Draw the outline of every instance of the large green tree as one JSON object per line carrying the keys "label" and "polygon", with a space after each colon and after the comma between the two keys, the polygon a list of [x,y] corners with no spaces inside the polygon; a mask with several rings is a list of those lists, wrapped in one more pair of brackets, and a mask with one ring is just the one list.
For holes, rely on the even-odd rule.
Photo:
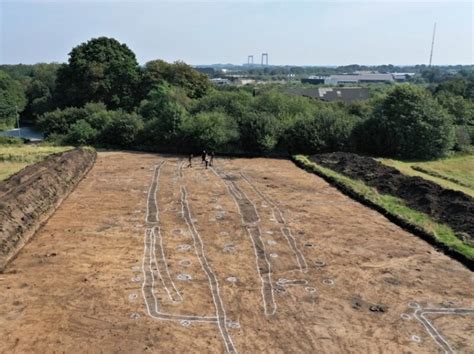
{"label": "large green tree", "polygon": [[14,127],[17,113],[22,111],[26,104],[26,99],[23,87],[19,82],[11,78],[7,73],[0,71],[0,130],[2,130]]}
{"label": "large green tree", "polygon": [[54,108],[53,95],[56,86],[57,72],[61,64],[49,64],[41,63],[33,66],[31,75],[31,79],[27,83],[26,88],[26,92],[28,103],[23,114],[24,117],[32,121],[34,121],[41,115]]}
{"label": "large green tree", "polygon": [[223,112],[202,112],[194,116],[186,116],[181,125],[180,129],[186,140],[186,144],[190,149],[199,150],[203,148],[212,151],[225,149],[226,145],[234,141],[238,138],[238,132],[236,124],[234,120]]}
{"label": "large green tree", "polygon": [[426,89],[406,84],[397,86],[386,96],[375,109],[373,117],[362,124],[356,131],[359,137],[357,137],[359,148],[372,153],[385,156],[392,156],[404,158],[433,158],[441,156],[453,146],[454,140],[454,129],[451,117],[430,94]]}
{"label": "large green tree", "polygon": [[327,107],[316,112],[314,116],[308,117],[303,116],[297,119],[290,127],[285,134],[285,138],[289,151],[293,153],[297,152],[302,153],[312,154],[320,152],[341,151],[348,151],[350,148],[350,140],[352,131],[358,120],[356,116],[348,114],[341,108],[332,107]]}
{"label": "large green tree", "polygon": [[89,102],[103,102],[110,109],[122,108],[128,110],[133,109],[137,102],[136,90],[140,80],[140,70],[134,53],[125,45],[112,38],[100,37],[81,44],[71,50],[69,57],[68,64],[63,65],[58,72],[56,91],[56,99],[60,107],[73,106],[80,107]]}
{"label": "large green tree", "polygon": [[179,88],[172,87],[167,84],[162,84],[154,88],[148,95],[147,99],[142,101],[140,105],[139,112],[145,121],[145,128],[143,134],[143,140],[148,144],[155,146],[175,144],[179,134],[179,127],[187,112],[183,105],[183,100],[182,93]]}
{"label": "large green tree", "polygon": [[211,87],[210,81],[206,75],[195,70],[190,66],[184,62],[178,61],[174,63],[168,63],[162,60],[154,60],[146,63],[143,74],[143,82],[142,89],[147,93],[157,85],[167,83],[184,89],[187,95],[191,98],[199,98],[205,95]]}

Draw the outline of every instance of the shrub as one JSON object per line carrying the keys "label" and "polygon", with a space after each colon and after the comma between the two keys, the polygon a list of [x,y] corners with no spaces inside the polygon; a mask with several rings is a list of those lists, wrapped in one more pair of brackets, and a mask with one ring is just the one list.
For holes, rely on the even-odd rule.
{"label": "shrub", "polygon": [[24,143],[23,139],[15,137],[1,136],[0,137],[0,144],[11,145],[20,145]]}
{"label": "shrub", "polygon": [[101,141],[112,146],[125,147],[131,147],[136,141],[136,139],[140,131],[143,127],[143,122],[137,114],[131,114],[120,111],[114,112],[114,116],[105,127],[101,134]]}
{"label": "shrub", "polygon": [[234,120],[224,113],[220,112],[203,112],[193,116],[188,116],[184,119],[180,129],[189,148],[196,149],[200,149],[204,148],[211,151],[220,150],[224,150],[226,145],[234,141],[238,138],[238,134],[237,127]]}
{"label": "shrub", "polygon": [[455,126],[455,139],[454,150],[461,151],[469,151],[472,143],[471,138],[472,133],[474,127],[470,126]]}
{"label": "shrub", "polygon": [[279,141],[283,130],[282,122],[277,119],[273,114],[265,112],[250,112],[238,120],[239,131],[241,137],[240,141],[242,150],[261,153],[266,153],[270,152],[275,148]]}
{"label": "shrub", "polygon": [[26,104],[26,97],[22,85],[17,81],[13,79],[5,72],[0,70],[0,130],[5,130],[14,127],[16,122],[17,112],[21,112],[24,108]]}
{"label": "shrub", "polygon": [[319,111],[312,117],[306,117],[298,119],[288,130],[285,136],[288,148],[291,153],[298,153],[313,154],[318,152],[341,151],[346,151],[350,149],[350,139],[352,131],[358,119],[355,117],[344,112],[343,110],[335,108],[331,109],[327,108]]}
{"label": "shrub", "polygon": [[38,123],[41,130],[46,136],[53,134],[59,134],[66,135],[69,131],[70,127],[79,120],[85,120],[87,117],[87,112],[81,108],[70,107],[63,110],[57,109],[54,111],[46,113],[38,118]]}
{"label": "shrub", "polygon": [[85,145],[94,143],[99,132],[91,126],[86,120],[81,119],[74,123],[71,127],[68,134],[66,139],[69,144],[80,145]]}
{"label": "shrub", "polygon": [[454,130],[450,116],[425,89],[409,85],[399,85],[390,91],[386,97],[377,106],[372,117],[359,125],[355,131],[355,139],[358,149],[375,155],[412,159],[434,158],[444,155],[454,144]]}

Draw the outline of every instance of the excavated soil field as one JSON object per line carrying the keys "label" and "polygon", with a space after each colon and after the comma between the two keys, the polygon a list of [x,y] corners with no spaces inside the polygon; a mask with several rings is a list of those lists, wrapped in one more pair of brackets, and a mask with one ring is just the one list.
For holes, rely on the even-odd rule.
{"label": "excavated soil field", "polygon": [[435,220],[448,225],[455,231],[466,233],[470,241],[474,243],[474,199],[464,193],[443,188],[437,184],[419,177],[406,176],[394,168],[386,166],[372,158],[349,153],[338,152],[325,154],[314,155],[309,158],[316,163],[334,170],[355,179],[360,179],[370,186],[375,187],[380,193],[394,195],[404,200],[408,206],[432,216]]}
{"label": "excavated soil field", "polygon": [[434,353],[446,351],[473,352],[474,280],[470,271],[417,238],[394,225],[378,213],[348,198],[316,176],[299,169],[287,160],[255,159],[215,159],[215,169],[205,170],[198,160],[191,169],[179,158],[150,154],[103,152],[90,172],[0,276],[0,353],[38,352],[158,352],[162,353],[207,352],[273,353],[400,352]]}

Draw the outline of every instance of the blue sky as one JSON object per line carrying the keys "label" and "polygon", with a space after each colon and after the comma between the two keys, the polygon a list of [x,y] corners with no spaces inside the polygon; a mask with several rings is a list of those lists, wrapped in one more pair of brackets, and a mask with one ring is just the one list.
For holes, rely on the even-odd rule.
{"label": "blue sky", "polygon": [[80,0],[47,1],[39,0],[0,0],[0,63],[65,62],[72,47],[93,37],[109,36],[127,44],[135,53],[140,64],[159,57],[168,61],[183,60],[191,64],[231,63],[240,64],[247,61],[247,55],[252,54],[259,63],[261,52],[269,52],[269,64],[319,65],[372,64],[409,64],[428,63],[433,23],[438,22],[433,64],[473,64],[473,4],[469,1],[392,1],[286,1],[282,2],[257,0],[185,1],[126,1],[104,0],[100,1]]}

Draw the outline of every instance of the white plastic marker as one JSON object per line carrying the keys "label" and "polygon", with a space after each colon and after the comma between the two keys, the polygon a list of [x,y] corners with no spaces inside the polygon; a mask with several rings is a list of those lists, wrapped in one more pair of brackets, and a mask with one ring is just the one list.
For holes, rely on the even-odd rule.
{"label": "white plastic marker", "polygon": [[242,223],[250,237],[253,246],[256,259],[256,266],[262,285],[261,289],[264,311],[265,315],[275,315],[277,307],[274,296],[274,292],[272,279],[271,264],[268,258],[264,242],[262,241],[260,228],[258,226],[260,219],[256,206],[238,186],[224,173],[218,173],[212,166],[211,169],[214,174],[221,179],[226,186],[237,207]]}
{"label": "white plastic marker", "polygon": [[[444,351],[446,353],[455,353],[455,351],[450,345],[447,341],[438,331],[435,327],[425,316],[431,314],[456,315],[474,315],[474,309],[470,308],[431,308],[433,309],[428,308],[424,309],[420,307],[417,303],[410,303],[409,307],[416,309],[414,313],[414,317],[423,325],[428,333],[435,341]],[[414,306],[418,305],[418,307]]]}
{"label": "white plastic marker", "polygon": [[308,281],[304,279],[289,279],[281,278],[276,282],[277,286],[283,287],[295,285],[307,285],[308,283]]}
{"label": "white plastic marker", "polygon": [[308,270],[307,262],[303,254],[299,249],[296,242],[295,238],[292,234],[291,229],[285,219],[281,210],[273,200],[272,200],[265,194],[257,188],[247,175],[241,172],[241,176],[262,199],[272,208],[273,218],[276,222],[283,225],[280,230],[286,239],[291,249],[294,254],[299,267],[301,272],[306,273]]}

